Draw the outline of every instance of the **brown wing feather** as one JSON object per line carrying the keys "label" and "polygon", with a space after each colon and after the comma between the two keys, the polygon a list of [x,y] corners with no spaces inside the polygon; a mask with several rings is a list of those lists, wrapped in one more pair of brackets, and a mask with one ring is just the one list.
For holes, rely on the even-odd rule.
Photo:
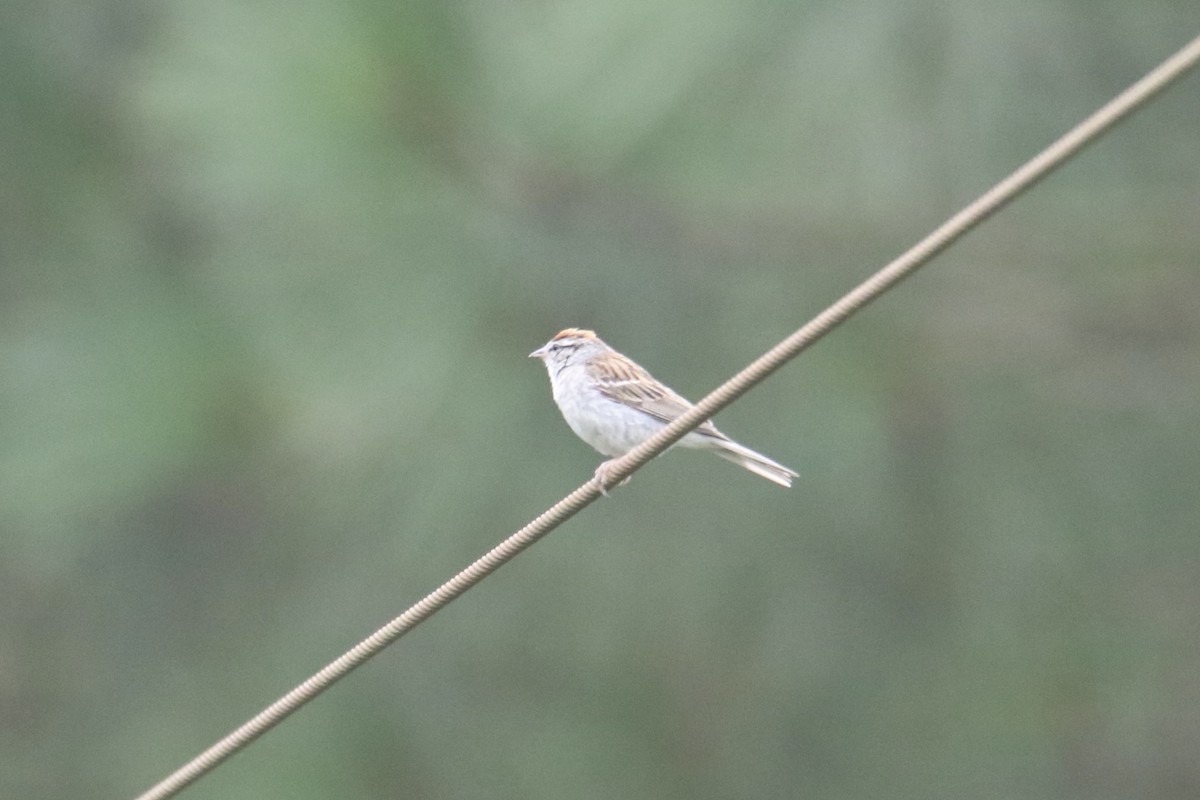
{"label": "brown wing feather", "polygon": [[[587,365],[588,373],[601,393],[610,399],[643,412],[663,422],[670,422],[692,407],[690,402],[653,378],[645,369],[615,351],[594,357]],[[727,439],[710,421],[706,421],[695,431],[716,438]]]}

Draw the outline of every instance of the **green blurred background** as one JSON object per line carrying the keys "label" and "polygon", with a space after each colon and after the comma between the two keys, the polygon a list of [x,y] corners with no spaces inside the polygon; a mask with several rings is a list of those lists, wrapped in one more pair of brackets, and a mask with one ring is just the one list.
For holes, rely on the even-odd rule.
{"label": "green blurred background", "polygon": [[[1200,29],[1195,0],[923,3],[843,2],[195,2],[8,0],[0,8],[0,790],[3,798],[125,797],[141,791],[369,633],[588,477],[600,458],[570,433],[554,408],[543,368],[524,356],[563,326],[587,326],[696,399],[1165,57]],[[1200,87],[1195,75],[719,418],[726,432],[802,472],[791,492],[692,452],[664,457],[186,794],[198,798],[1193,798],[1200,791]]]}

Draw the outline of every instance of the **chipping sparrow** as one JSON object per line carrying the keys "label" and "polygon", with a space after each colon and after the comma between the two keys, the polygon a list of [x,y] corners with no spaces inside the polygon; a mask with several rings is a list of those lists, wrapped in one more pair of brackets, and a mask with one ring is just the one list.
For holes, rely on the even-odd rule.
{"label": "chipping sparrow", "polygon": [[[529,356],[542,360],[548,369],[554,399],[568,425],[582,439],[604,455],[620,457],[664,427],[691,407],[691,403],[655,379],[643,368],[605,343],[589,330],[566,328]],[[676,443],[684,447],[707,450],[779,485],[789,488],[797,473],[725,436],[708,420]],[[604,462],[595,472],[595,482],[604,494],[611,484],[608,474],[614,459]]]}

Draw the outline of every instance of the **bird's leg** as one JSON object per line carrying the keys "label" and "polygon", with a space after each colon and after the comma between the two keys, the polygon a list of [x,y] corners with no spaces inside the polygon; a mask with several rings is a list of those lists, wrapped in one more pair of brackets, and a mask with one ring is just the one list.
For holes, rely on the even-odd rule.
{"label": "bird's leg", "polygon": [[609,497],[607,489],[625,485],[630,481],[630,477],[626,477],[618,483],[614,483],[610,476],[611,471],[615,463],[619,459],[611,459],[599,465],[594,474],[593,481],[603,496]]}

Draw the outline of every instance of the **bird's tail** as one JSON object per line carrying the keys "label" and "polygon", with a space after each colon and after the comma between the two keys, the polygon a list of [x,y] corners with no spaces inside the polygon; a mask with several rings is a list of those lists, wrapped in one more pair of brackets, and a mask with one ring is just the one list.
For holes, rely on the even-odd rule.
{"label": "bird's tail", "polygon": [[793,478],[798,477],[798,473],[759,453],[729,439],[713,439],[712,448],[714,453],[742,467],[783,487],[791,487]]}

